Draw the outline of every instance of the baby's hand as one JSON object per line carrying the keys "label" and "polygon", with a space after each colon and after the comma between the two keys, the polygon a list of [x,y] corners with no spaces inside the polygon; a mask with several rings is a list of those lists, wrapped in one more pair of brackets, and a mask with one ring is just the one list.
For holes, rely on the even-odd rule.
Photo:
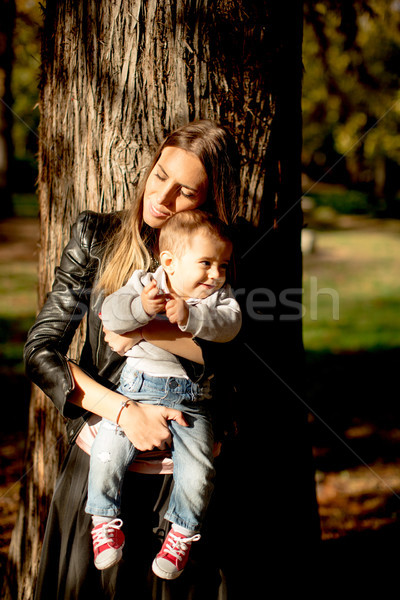
{"label": "baby's hand", "polygon": [[186,303],[183,299],[179,298],[173,298],[167,301],[165,309],[166,315],[171,323],[176,323],[181,326],[186,326],[189,315],[189,311],[188,307]]}
{"label": "baby's hand", "polygon": [[143,307],[145,311],[149,316],[153,316],[161,312],[165,312],[165,304],[166,302],[164,294],[159,294],[159,290],[155,280],[153,280],[146,286],[145,286],[141,294],[141,299]]}

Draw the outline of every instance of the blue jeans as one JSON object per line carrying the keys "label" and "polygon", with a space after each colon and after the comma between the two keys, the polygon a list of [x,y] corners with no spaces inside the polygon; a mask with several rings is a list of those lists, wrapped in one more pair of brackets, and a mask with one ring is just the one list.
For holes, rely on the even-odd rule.
{"label": "blue jeans", "polygon": [[[143,403],[171,407],[182,411],[188,427],[181,426],[174,421],[167,422],[172,434],[172,457],[174,465],[174,483],[169,505],[165,518],[173,523],[197,532],[201,527],[213,488],[214,471],[213,462],[213,433],[211,420],[207,407],[208,389],[183,378],[151,376],[131,369],[126,365],[122,372],[118,391],[125,396]],[[91,450],[88,495],[86,512],[94,515],[114,517],[120,513],[120,498],[123,480],[126,471],[138,452],[119,427],[103,418]]]}

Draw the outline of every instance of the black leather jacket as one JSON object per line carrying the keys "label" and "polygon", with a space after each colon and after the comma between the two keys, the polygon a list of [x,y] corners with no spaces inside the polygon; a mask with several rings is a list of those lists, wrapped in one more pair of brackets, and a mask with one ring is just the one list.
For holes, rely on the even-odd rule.
{"label": "black leather jacket", "polygon": [[24,351],[24,356],[27,375],[53,402],[58,410],[67,420],[68,440],[73,441],[90,415],[67,401],[68,397],[74,389],[74,383],[66,357],[73,336],[82,319],[86,317],[87,325],[86,339],[79,363],[90,375],[109,387],[116,387],[125,359],[112,351],[104,341],[101,322],[99,315],[102,297],[92,292],[95,279],[101,259],[104,239],[120,224],[120,213],[100,214],[85,210],[78,218],[72,229],[71,238],[62,255],[60,265],[56,270],[54,283],[45,303],[29,333]]}

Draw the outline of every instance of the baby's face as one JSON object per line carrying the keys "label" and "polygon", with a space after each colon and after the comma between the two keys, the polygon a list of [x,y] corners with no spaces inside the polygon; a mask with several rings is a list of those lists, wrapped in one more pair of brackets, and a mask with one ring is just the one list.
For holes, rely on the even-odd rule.
{"label": "baby's face", "polygon": [[189,244],[184,250],[182,256],[174,256],[171,265],[171,269],[167,272],[172,291],[184,299],[193,298],[206,298],[225,284],[227,271],[232,252],[232,243],[215,238],[207,232],[199,232],[192,237]]}

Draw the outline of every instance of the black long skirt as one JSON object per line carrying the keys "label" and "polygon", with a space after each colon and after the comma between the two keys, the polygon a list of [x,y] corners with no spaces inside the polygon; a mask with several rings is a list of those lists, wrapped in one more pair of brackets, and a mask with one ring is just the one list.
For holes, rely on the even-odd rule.
{"label": "black long skirt", "polygon": [[151,573],[151,563],[161,545],[169,525],[163,518],[168,503],[172,482],[172,476],[147,475],[130,472],[126,474],[122,496],[121,517],[124,523],[123,528],[126,538],[122,559],[119,564],[103,571],[96,570],[93,563],[92,530],[91,516],[85,513],[89,457],[75,444],[68,453],[56,486],[48,517],[36,591],[35,600],[86,600],[91,597],[100,600],[183,600],[194,599],[221,600],[224,596],[223,578],[207,541],[207,534],[192,547],[190,562],[180,578],[171,582],[161,580]]}
{"label": "black long skirt", "polygon": [[[281,445],[279,454],[260,470],[260,461],[254,458],[274,456],[267,441],[278,447],[271,428],[261,443],[267,446],[264,456],[258,451],[256,436],[251,447],[250,441],[226,443],[222,455],[217,459],[215,487],[200,541],[193,544],[188,565],[181,577],[171,582],[161,580],[152,574],[151,564],[162,543],[170,524],[163,519],[173,483],[172,476],[146,475],[130,472],[126,475],[122,495],[121,517],[126,538],[121,563],[101,572],[94,567],[91,533],[91,516],[85,513],[89,460],[89,456],[75,445],[70,449],[57,484],[49,513],[43,548],[35,600],[87,600],[88,596],[101,600],[242,600],[244,595],[250,598],[267,598],[275,587],[295,596],[300,591],[306,591],[318,584],[320,546],[318,513],[316,509],[315,490],[310,463],[299,441],[299,435],[288,437],[287,447]],[[290,475],[283,465],[290,466]]]}

